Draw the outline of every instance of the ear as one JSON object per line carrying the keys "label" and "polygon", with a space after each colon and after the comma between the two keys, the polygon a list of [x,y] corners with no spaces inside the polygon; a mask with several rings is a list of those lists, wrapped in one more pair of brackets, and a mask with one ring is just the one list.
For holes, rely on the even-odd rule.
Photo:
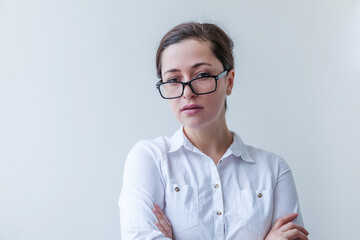
{"label": "ear", "polygon": [[227,82],[226,91],[226,95],[230,95],[232,91],[234,84],[234,79],[235,73],[233,69],[232,69],[228,72],[227,77]]}

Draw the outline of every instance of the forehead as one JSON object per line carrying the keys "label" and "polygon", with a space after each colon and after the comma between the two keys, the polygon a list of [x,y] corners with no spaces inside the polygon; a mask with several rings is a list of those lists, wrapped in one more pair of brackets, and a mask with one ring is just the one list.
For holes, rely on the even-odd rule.
{"label": "forehead", "polygon": [[209,63],[214,66],[222,66],[221,62],[216,58],[211,49],[211,46],[209,42],[191,39],[183,41],[179,43],[173,44],[169,46],[163,51],[161,60],[162,64],[162,71],[163,73],[170,69],[174,69],[185,70],[189,69],[192,66],[197,63],[204,62]]}

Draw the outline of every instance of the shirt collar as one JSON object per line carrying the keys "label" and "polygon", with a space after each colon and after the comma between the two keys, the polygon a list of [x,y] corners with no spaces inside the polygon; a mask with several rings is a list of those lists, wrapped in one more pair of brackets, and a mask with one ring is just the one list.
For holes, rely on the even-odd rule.
{"label": "shirt collar", "polygon": [[174,152],[176,151],[183,146],[190,150],[192,150],[193,146],[191,142],[188,140],[183,131],[183,126],[181,126],[179,130],[177,130],[171,138],[170,141],[170,145],[169,152]]}
{"label": "shirt collar", "polygon": [[[239,135],[234,132],[230,132],[233,134],[233,143],[229,146],[230,154],[236,155],[234,156],[239,157],[241,157],[241,159],[247,162],[255,162],[249,153],[249,152],[246,145],[243,142]],[[194,147],[192,143],[188,140],[183,131],[183,126],[181,126],[179,130],[174,133],[170,140],[170,147],[168,152],[174,152],[181,148],[183,146],[187,149],[191,151],[194,151]]]}
{"label": "shirt collar", "polygon": [[230,146],[229,148],[232,154],[236,156],[237,157],[241,157],[241,159],[247,162],[254,162],[254,160],[251,156],[246,145],[245,145],[240,137],[237,133],[231,131],[232,134],[233,132],[233,142]]}

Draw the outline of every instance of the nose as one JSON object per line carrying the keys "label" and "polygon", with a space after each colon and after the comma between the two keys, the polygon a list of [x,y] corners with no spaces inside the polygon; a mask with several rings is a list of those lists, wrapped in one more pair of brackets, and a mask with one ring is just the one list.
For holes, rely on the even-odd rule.
{"label": "nose", "polygon": [[195,94],[194,93],[191,89],[189,85],[185,85],[183,95],[184,98],[189,99],[195,96],[197,95]]}

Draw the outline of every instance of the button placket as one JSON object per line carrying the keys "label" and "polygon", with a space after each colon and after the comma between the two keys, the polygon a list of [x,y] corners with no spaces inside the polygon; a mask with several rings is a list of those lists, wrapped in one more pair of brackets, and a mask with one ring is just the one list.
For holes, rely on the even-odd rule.
{"label": "button placket", "polygon": [[213,161],[211,159],[210,168],[212,187],[213,200],[214,224],[214,232],[215,238],[213,239],[224,239],[224,217],[223,219],[224,211],[224,207],[222,190],[221,185],[221,177],[219,164],[215,165]]}

